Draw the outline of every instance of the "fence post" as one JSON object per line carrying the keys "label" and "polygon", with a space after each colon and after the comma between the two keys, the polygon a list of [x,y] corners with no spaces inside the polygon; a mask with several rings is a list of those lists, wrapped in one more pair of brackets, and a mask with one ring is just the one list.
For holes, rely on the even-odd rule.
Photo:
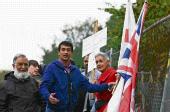
{"label": "fence post", "polygon": [[160,112],[166,112],[164,111],[169,112],[170,112],[170,94],[169,96],[170,92],[170,52],[169,50],[169,55],[167,69],[167,73],[165,79],[164,87],[162,100],[161,105]]}

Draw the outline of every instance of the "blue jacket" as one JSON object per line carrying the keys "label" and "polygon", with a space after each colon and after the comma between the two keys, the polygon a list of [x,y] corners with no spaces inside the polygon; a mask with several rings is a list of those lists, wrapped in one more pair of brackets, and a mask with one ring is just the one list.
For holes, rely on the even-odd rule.
{"label": "blue jacket", "polygon": [[[41,85],[40,86],[40,92],[41,94],[47,102],[48,107],[46,107],[56,111],[58,110],[59,111],[65,110],[71,107],[74,108],[74,105],[75,107],[77,101],[78,91],[81,88],[85,88],[87,91],[92,92],[98,92],[109,89],[107,84],[100,85],[96,84],[91,84],[86,77],[82,75],[80,71],[76,66],[72,65],[71,65],[70,69],[70,73],[67,73],[65,69],[63,64],[59,61],[57,60],[48,65],[44,73]],[[60,102],[55,105],[50,104],[50,102],[48,102],[48,99],[50,95],[50,93],[56,93],[56,98],[60,100]],[[68,82],[70,78],[71,86],[71,92],[68,93]],[[69,101],[70,99],[70,103],[69,105]],[[70,95],[71,97],[68,96]],[[71,77],[68,77],[69,76]]]}

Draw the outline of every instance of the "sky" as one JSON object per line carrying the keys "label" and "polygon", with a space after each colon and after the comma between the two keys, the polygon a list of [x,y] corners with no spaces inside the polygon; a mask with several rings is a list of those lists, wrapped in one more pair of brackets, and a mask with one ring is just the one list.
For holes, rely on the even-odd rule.
{"label": "sky", "polygon": [[52,42],[57,35],[57,42],[64,40],[64,36],[61,31],[66,24],[74,25],[78,24],[79,21],[82,22],[89,18],[96,19],[105,27],[105,23],[111,15],[101,10],[97,10],[100,8],[109,7],[104,2],[109,2],[117,6],[120,4],[120,0],[115,0],[114,2],[111,0],[0,0],[0,69],[5,69],[12,70],[12,65],[11,67],[13,57],[18,53],[22,53],[26,55],[30,59],[34,59],[40,62],[42,61],[43,50],[42,52],[41,47],[48,49],[50,49]]}

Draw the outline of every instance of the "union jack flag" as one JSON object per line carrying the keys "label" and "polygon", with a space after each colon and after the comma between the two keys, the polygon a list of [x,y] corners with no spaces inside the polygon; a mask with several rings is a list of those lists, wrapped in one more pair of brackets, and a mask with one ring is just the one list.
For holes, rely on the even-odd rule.
{"label": "union jack flag", "polygon": [[136,76],[138,68],[138,56],[140,39],[142,31],[144,20],[147,10],[147,3],[145,2],[142,9],[137,23],[135,27],[133,26],[135,22],[132,8],[132,4],[129,2],[128,2],[126,10],[124,25],[121,47],[119,59],[117,72],[119,73],[121,77],[120,80],[112,97],[108,104],[107,111],[108,112],[134,112],[135,108],[134,107],[135,104],[134,99],[134,95],[136,84]]}

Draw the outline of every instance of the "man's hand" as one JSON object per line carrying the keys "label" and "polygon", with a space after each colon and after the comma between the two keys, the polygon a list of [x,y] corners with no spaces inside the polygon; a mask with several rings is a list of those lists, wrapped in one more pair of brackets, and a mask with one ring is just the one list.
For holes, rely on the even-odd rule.
{"label": "man's hand", "polygon": [[60,101],[55,97],[55,93],[51,93],[49,97],[49,100],[51,104],[56,104]]}
{"label": "man's hand", "polygon": [[108,90],[111,91],[112,91],[112,90],[116,84],[116,82],[109,82],[108,85],[109,86]]}
{"label": "man's hand", "polygon": [[117,81],[119,80],[121,76],[120,75],[118,72],[117,74],[115,74]]}

